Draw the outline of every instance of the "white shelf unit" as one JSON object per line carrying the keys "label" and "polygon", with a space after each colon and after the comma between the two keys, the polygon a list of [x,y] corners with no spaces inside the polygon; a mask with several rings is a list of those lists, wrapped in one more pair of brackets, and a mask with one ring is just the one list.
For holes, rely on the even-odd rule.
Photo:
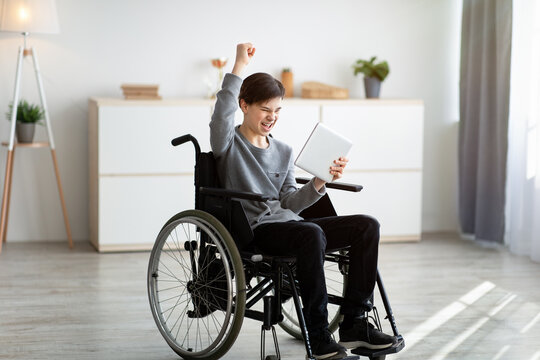
{"label": "white shelf unit", "polygon": [[[174,137],[189,133],[197,138],[203,151],[209,151],[209,121],[215,101],[202,99],[177,99],[154,101],[140,101],[105,98],[90,98],[89,103],[89,205],[90,241],[99,252],[150,249],[163,224],[174,214],[194,207],[194,188],[193,184],[194,148],[189,143],[175,148],[169,144]],[[357,194],[331,191],[331,196],[339,215],[362,213],[372,215],[380,221],[382,240],[419,240],[421,231],[423,114],[423,103],[419,100],[324,100],[284,99],[282,114],[272,135],[290,144],[297,154],[315,124],[320,120],[355,142],[343,181],[364,185],[364,190]],[[298,169],[298,175],[307,175]]]}

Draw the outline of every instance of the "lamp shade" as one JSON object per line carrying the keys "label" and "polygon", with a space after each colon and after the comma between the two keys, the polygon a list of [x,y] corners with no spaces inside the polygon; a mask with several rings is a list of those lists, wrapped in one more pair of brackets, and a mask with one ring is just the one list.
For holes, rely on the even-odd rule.
{"label": "lamp shade", "polygon": [[1,8],[0,19],[0,31],[22,32],[35,33],[48,33],[50,34],[59,33],[59,26],[55,0],[3,0],[3,4]]}

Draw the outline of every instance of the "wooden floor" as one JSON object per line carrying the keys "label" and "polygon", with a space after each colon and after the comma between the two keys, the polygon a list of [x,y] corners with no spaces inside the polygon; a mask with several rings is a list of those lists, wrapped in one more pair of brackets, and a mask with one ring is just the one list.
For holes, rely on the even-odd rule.
{"label": "wooden floor", "polygon": [[[153,321],[148,304],[145,279],[148,253],[97,254],[87,243],[78,243],[72,252],[62,243],[8,243],[0,256],[0,359],[178,359],[161,337]],[[487,249],[451,236],[432,236],[419,243],[380,245],[380,267],[400,331],[406,339],[407,347],[400,353],[386,359],[503,359],[540,360],[540,264],[509,254],[506,250]],[[239,339],[224,359],[257,359],[259,355],[260,324],[246,318]],[[278,328],[282,359],[304,359],[305,354],[302,343],[293,340]]]}

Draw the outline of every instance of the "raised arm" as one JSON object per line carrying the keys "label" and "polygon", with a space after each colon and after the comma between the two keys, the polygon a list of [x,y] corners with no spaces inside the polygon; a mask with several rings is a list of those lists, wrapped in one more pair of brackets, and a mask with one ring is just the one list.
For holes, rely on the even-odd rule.
{"label": "raised arm", "polygon": [[256,50],[253,45],[254,44],[248,43],[237,44],[237,49],[235,63],[233,67],[232,74],[242,77],[241,76],[245,68],[249,63],[251,59],[254,55]]}
{"label": "raised arm", "polygon": [[247,43],[237,45],[237,49],[236,60],[231,74],[226,74],[223,83],[222,88],[216,95],[217,98],[216,103],[210,124],[210,143],[215,156],[219,157],[226,151],[232,142],[234,137],[234,127],[235,113],[238,108],[238,96],[242,82],[241,75],[255,53],[255,49],[251,43]]}

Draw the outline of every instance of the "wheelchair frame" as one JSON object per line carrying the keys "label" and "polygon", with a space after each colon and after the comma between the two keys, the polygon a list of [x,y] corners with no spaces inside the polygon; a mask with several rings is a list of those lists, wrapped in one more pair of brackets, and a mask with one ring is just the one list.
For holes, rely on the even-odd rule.
{"label": "wheelchair frame", "polygon": [[[274,325],[279,324],[291,335],[304,341],[307,359],[315,360],[312,353],[294,273],[296,258],[288,256],[269,256],[257,253],[246,247],[252,233],[240,203],[235,198],[267,202],[268,198],[261,194],[233,191],[217,187],[217,174],[204,172],[215,172],[215,165],[203,169],[203,161],[213,161],[212,153],[202,153],[196,139],[189,134],[171,140],[172,145],[177,146],[191,141],[195,149],[195,210],[184,211],[172,217],[159,233],[150,257],[147,280],[149,299],[153,316],[158,328],[171,348],[185,359],[217,359],[225,354],[234,343],[245,317],[261,321],[261,360],[281,359]],[[389,348],[378,350],[362,348],[353,349],[351,353],[379,360],[385,359],[385,355],[399,352],[405,345],[403,338],[398,332],[395,320],[379,271],[377,271],[377,285],[392,331],[399,341]],[[177,323],[189,319],[206,319],[208,333],[212,324],[207,320],[211,315],[217,332],[216,339],[208,335],[207,347],[199,351],[190,347],[189,332],[194,320],[189,325],[183,340],[188,339],[187,345],[179,343],[180,324],[175,331]],[[343,289],[345,288],[349,260],[345,249],[325,254],[325,263],[335,264],[344,280]],[[282,302],[288,298],[293,299],[297,321],[290,321],[300,329],[283,327],[284,315],[291,316],[283,308]],[[331,331],[335,331],[340,320],[339,307],[343,300],[342,296],[328,293],[328,303],[338,306],[336,313],[329,321]],[[272,331],[276,355],[265,356],[265,331]],[[327,183],[327,188],[358,192],[363,188],[358,185],[339,183]],[[327,194],[316,205],[324,208],[324,213],[336,214]],[[179,284],[168,289],[158,282],[161,278]],[[382,329],[376,306],[374,307],[376,328]],[[195,347],[203,346],[204,338],[195,336]],[[263,311],[251,309],[263,299]],[[177,307],[185,303],[185,309],[194,306],[192,310],[178,311]],[[178,317],[172,327],[169,320],[174,312]],[[252,287],[250,283],[252,278],[258,278],[258,283]],[[297,178],[297,183],[307,183],[309,179]],[[221,329],[216,325],[223,315],[223,325]],[[182,244],[180,239],[184,235],[187,240]],[[359,358],[353,355],[346,358],[350,360]],[[318,211],[313,207],[305,211]],[[184,234],[176,229],[181,226]],[[179,274],[184,271],[185,280]],[[191,227],[195,238],[191,237]]]}

